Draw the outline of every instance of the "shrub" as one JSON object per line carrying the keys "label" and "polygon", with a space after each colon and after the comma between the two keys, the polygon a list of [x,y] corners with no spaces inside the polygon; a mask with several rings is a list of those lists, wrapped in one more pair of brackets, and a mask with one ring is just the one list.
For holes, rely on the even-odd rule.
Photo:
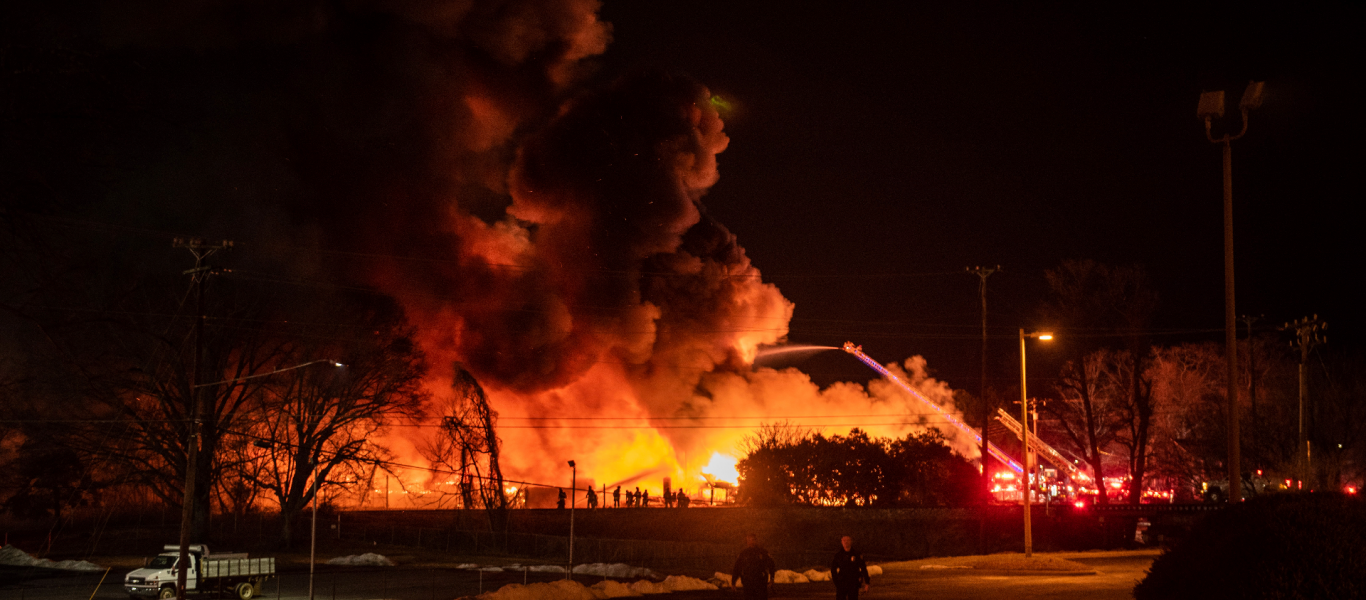
{"label": "shrub", "polygon": [[1177,546],[1154,561],[1147,577],[1134,588],[1135,600],[1197,598],[1203,600],[1226,598],[1361,598],[1366,594],[1366,505],[1360,499],[1336,494],[1285,494],[1258,498],[1233,506],[1204,520]]}

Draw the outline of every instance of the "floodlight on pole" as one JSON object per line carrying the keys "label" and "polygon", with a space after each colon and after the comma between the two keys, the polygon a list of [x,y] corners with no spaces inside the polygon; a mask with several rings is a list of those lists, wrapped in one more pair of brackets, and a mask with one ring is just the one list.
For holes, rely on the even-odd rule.
{"label": "floodlight on pole", "polygon": [[1230,500],[1235,502],[1241,499],[1241,486],[1239,416],[1237,397],[1237,378],[1236,323],[1234,274],[1231,142],[1242,137],[1247,132],[1249,111],[1260,107],[1264,94],[1264,82],[1249,81],[1240,100],[1241,128],[1237,134],[1226,134],[1216,139],[1212,132],[1212,121],[1224,116],[1225,96],[1223,91],[1201,93],[1196,115],[1204,122],[1207,139],[1211,142],[1222,146],[1224,250],[1224,284],[1226,363],[1226,383],[1228,459],[1226,463]]}
{"label": "floodlight on pole", "polygon": [[1264,82],[1250,81],[1247,85],[1243,94],[1240,100],[1240,110],[1246,112],[1260,107],[1263,99]]}
{"label": "floodlight on pole", "polygon": [[1217,91],[1213,92],[1205,92],[1201,94],[1197,110],[1197,116],[1201,119],[1207,120],[1221,118],[1224,116],[1225,108],[1225,95],[1224,91]]}
{"label": "floodlight on pole", "polygon": [[[1022,327],[1019,331],[1020,361],[1021,418],[1022,460],[1023,468],[1022,479],[1022,504],[1024,535],[1025,557],[1032,558],[1032,536],[1031,525],[1032,483],[1030,479],[1032,472],[1029,449],[1029,431],[1026,356],[1025,338],[1031,338],[1048,341],[1053,339],[1053,332],[1040,332],[1026,333]],[[1101,474],[1097,474],[1098,480]]]}

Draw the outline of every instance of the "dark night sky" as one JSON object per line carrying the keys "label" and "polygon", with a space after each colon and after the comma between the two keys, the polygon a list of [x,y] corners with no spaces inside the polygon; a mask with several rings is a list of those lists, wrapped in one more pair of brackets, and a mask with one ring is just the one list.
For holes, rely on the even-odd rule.
{"label": "dark night sky", "polygon": [[[860,3],[686,0],[612,1],[599,14],[613,25],[613,41],[600,61],[600,80],[643,65],[687,72],[733,104],[719,182],[704,199],[709,212],[736,234],[756,266],[796,304],[791,342],[836,345],[851,339],[884,363],[923,353],[934,372],[956,387],[975,389],[979,328],[977,278],[962,271],[972,265],[1004,265],[989,281],[994,369],[1008,383],[1015,327],[1035,327],[1045,270],[1068,258],[1143,265],[1161,296],[1160,341],[1219,340],[1222,323],[1222,249],[1220,154],[1205,138],[1194,111],[1200,91],[1224,89],[1235,99],[1250,78],[1267,81],[1267,99],[1234,151],[1239,313],[1264,314],[1269,325],[1316,313],[1330,322],[1329,342],[1360,346],[1359,244],[1349,206],[1360,200],[1362,7],[1345,3],[1238,8],[1200,4],[1173,8],[1020,7],[1015,3]],[[76,64],[11,96],[10,126],[29,137],[6,149],[5,176],[13,178],[5,200],[29,211],[49,196],[77,198],[79,217],[154,232],[170,230],[251,239],[242,223],[286,223],[292,211],[341,220],[351,213],[330,203],[346,193],[391,212],[389,200],[439,187],[421,180],[402,190],[349,188],[345,176],[306,190],[318,173],[374,171],[407,184],[442,149],[402,145],[414,132],[449,124],[410,119],[436,101],[371,90],[419,88],[425,69],[444,69],[440,53],[423,54],[394,17],[363,2],[327,6],[347,18],[316,39],[308,37],[310,3],[245,3],[233,19],[195,22],[154,2],[130,3],[121,15],[83,0],[28,4],[1,12],[10,82],[32,81],[16,64]],[[819,357],[804,364],[820,381],[874,375],[843,355]],[[242,206],[236,218],[198,231],[189,227]],[[163,255],[167,240],[153,235],[140,241]],[[421,252],[393,237],[393,254]],[[285,230],[301,246],[313,231]],[[78,166],[69,172],[48,168],[62,160]],[[507,95],[535,96],[511,83]],[[468,58],[461,66],[476,71],[487,66]],[[98,163],[98,177],[79,169]],[[410,54],[431,62],[409,66]]]}
{"label": "dark night sky", "polygon": [[[955,385],[975,389],[979,323],[976,277],[962,272],[965,266],[1002,264],[988,285],[996,363],[1006,377],[1016,326],[1035,327],[1044,271],[1066,258],[1143,265],[1162,299],[1157,328],[1174,332],[1161,341],[1222,340],[1222,233],[1220,151],[1206,140],[1194,110],[1200,91],[1226,89],[1234,103],[1249,79],[1267,80],[1267,99],[1233,149],[1239,314],[1265,314],[1269,325],[1317,312],[1330,323],[1330,341],[1360,343],[1359,292],[1353,267],[1361,253],[1349,207],[1361,197],[1357,137],[1362,131],[1359,70],[1361,9],[1340,5],[1270,7],[1250,10],[1207,7],[1107,9],[1022,7],[1007,3],[961,3],[930,7],[812,2],[609,2],[602,15],[616,26],[608,63],[614,68],[643,63],[682,69],[740,107],[726,124],[733,142],[721,158],[722,179],[705,200],[710,211],[735,232],[757,265],[797,306],[791,341],[832,345],[851,339],[884,362],[924,353],[935,371]],[[859,366],[832,356],[803,366],[837,377],[858,377]]]}

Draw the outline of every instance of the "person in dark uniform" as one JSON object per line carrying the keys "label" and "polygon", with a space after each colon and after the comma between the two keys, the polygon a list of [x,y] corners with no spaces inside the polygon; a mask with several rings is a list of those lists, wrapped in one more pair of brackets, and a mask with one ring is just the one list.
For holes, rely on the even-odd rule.
{"label": "person in dark uniform", "polygon": [[621,506],[620,502],[621,496],[621,487],[617,486],[612,494],[614,503],[614,508],[620,508]]}
{"label": "person in dark uniform", "polygon": [[853,550],[853,538],[845,535],[841,540],[842,549],[835,553],[831,566],[831,578],[836,588],[836,600],[857,600],[859,591],[867,591],[871,580],[862,553]]}
{"label": "person in dark uniform", "polygon": [[596,509],[598,502],[597,495],[593,489],[589,487],[586,493],[586,504],[588,509]]}
{"label": "person in dark uniform", "polygon": [[757,536],[752,533],[746,535],[746,546],[738,556],[732,571],[732,588],[739,584],[743,589],[744,597],[748,600],[767,600],[768,590],[776,570],[775,564],[767,550],[758,545]]}
{"label": "person in dark uniform", "polygon": [[564,490],[561,488],[558,492],[557,505],[557,509],[565,509],[566,500],[567,496]]}

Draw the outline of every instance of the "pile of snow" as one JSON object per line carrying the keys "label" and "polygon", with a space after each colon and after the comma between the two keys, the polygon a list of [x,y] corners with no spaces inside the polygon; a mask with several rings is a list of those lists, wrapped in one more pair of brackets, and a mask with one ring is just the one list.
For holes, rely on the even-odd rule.
{"label": "pile of snow", "polygon": [[11,545],[5,545],[0,551],[0,564],[18,566],[79,571],[99,571],[104,569],[87,561],[72,560],[54,561],[47,559],[34,558],[21,550]]}
{"label": "pile of snow", "polygon": [[660,583],[657,583],[646,579],[642,579],[634,582],[629,586],[631,590],[642,595],[653,594],[664,594],[670,591]]}
{"label": "pile of snow", "polygon": [[605,593],[585,587],[576,581],[568,580],[558,580],[553,582],[526,584],[509,584],[495,591],[487,592],[476,597],[482,600],[602,600],[609,597]]}
{"label": "pile of snow", "polygon": [[374,553],[366,553],[361,555],[352,555],[332,558],[326,562],[331,565],[368,566],[396,566],[393,562],[385,556]]}
{"label": "pile of snow", "polygon": [[628,585],[614,580],[603,580],[588,588],[573,580],[562,580],[546,583],[522,584],[509,584],[495,591],[488,592],[477,597],[482,600],[597,600],[669,593],[678,591],[717,590],[716,586],[692,577],[680,576],[669,576],[662,582],[655,582],[645,579],[638,580]]}
{"label": "pile of snow", "polygon": [[653,571],[647,568],[633,567],[623,563],[608,564],[604,563],[592,563],[588,564],[581,564],[573,566],[573,573],[625,579],[630,578],[656,578],[657,576]]}
{"label": "pile of snow", "polygon": [[[785,584],[815,582],[831,581],[831,572],[812,569],[808,570],[803,573],[779,569],[774,576],[774,584]],[[731,574],[716,572],[713,576],[712,581],[717,582],[721,585],[726,586],[730,585],[732,578]],[[877,565],[869,565],[867,568],[870,576],[883,575],[883,569]]]}
{"label": "pile of snow", "polygon": [[803,573],[807,580],[813,582],[831,581],[831,575],[829,571],[819,571],[815,569],[810,569]]}
{"label": "pile of snow", "polygon": [[605,598],[610,598],[633,597],[643,595],[634,591],[626,584],[613,580],[604,580],[594,584],[591,588],[596,592],[603,594]]}
{"label": "pile of snow", "polygon": [[[531,565],[533,566],[524,567],[525,570],[533,572],[558,573],[563,573],[567,570],[565,568],[557,565]],[[506,568],[504,569],[511,570],[510,568]]]}
{"label": "pile of snow", "polygon": [[550,573],[561,574],[567,572],[564,567],[556,565],[528,565],[526,566],[514,563],[502,566],[494,565],[481,565],[474,563],[463,563],[456,566],[457,569],[478,571],[495,573],[506,572],[520,572],[524,571],[542,573]]}
{"label": "pile of snow", "polygon": [[665,578],[662,585],[671,591],[716,590],[717,586],[693,577],[671,575]]}

